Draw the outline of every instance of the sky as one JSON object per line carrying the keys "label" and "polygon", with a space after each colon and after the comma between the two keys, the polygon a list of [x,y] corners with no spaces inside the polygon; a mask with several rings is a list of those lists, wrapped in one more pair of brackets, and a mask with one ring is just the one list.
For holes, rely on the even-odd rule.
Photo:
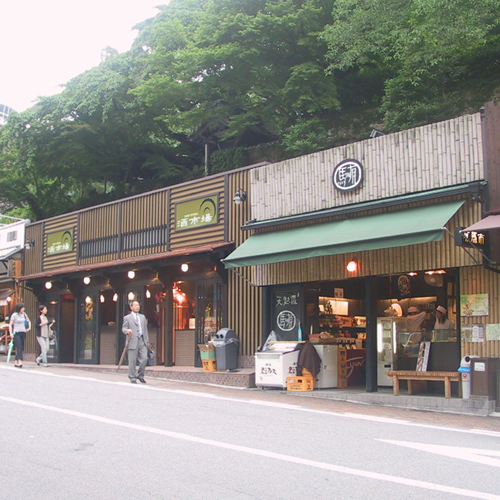
{"label": "sky", "polygon": [[155,6],[167,4],[167,0],[0,0],[0,102],[20,112],[34,105],[38,96],[50,96],[62,91],[61,86],[76,76],[100,63],[102,50],[108,46],[124,52],[129,49],[137,32],[132,29],[134,25],[155,15],[158,11]]}

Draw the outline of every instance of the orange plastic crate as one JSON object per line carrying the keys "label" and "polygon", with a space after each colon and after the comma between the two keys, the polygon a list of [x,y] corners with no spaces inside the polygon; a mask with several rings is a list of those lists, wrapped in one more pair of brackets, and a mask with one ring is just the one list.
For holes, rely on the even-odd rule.
{"label": "orange plastic crate", "polygon": [[208,372],[212,372],[217,371],[217,366],[216,361],[215,359],[212,359],[208,360],[202,360],[202,365],[203,371]]}
{"label": "orange plastic crate", "polygon": [[287,377],[287,391],[301,392],[314,391],[314,377],[310,376],[303,376],[299,377]]}

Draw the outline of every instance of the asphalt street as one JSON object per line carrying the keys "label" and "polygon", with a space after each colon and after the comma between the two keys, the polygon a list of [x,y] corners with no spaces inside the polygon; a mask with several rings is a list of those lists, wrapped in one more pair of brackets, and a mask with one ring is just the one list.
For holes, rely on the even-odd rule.
{"label": "asphalt street", "polygon": [[500,464],[500,418],[443,414],[361,405],[331,400],[291,397],[271,391],[241,390],[152,379],[146,384],[130,385],[123,373],[87,373],[69,368],[42,368],[32,364],[19,369],[0,364],[0,413],[4,431],[0,449],[5,472],[0,491],[0,498],[11,499],[193,499],[428,499],[479,498],[500,500],[498,481]]}

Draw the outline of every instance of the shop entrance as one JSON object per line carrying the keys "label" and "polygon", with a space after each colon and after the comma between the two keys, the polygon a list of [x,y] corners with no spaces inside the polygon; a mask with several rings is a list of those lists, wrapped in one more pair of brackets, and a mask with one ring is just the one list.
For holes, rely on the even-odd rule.
{"label": "shop entrance", "polygon": [[[386,372],[392,370],[416,370],[422,356],[422,343],[427,343],[429,356],[425,360],[428,370],[443,371],[456,370],[460,359],[460,344],[454,323],[457,305],[456,294],[458,270],[443,270],[366,278],[355,278],[341,281],[308,283],[303,285],[273,287],[269,294],[269,331],[273,330],[281,341],[296,341],[309,339],[322,359],[324,368],[331,371],[326,381],[317,381],[320,387],[345,387],[392,386],[392,379],[386,376]],[[438,306],[447,311],[450,323],[436,324]],[[341,374],[341,367],[347,377],[343,386]]]}
{"label": "shop entrance", "polygon": [[220,279],[207,279],[209,280],[185,281],[174,281],[172,295],[173,301],[173,364],[177,366],[202,366],[197,346],[207,342],[223,325],[223,302],[224,286]]}
{"label": "shop entrance", "polygon": [[97,347],[98,345],[98,310],[97,306],[98,302],[98,293],[90,293],[82,298],[80,305],[79,324],[77,338],[78,336],[77,363],[82,364],[96,364],[98,357]]}

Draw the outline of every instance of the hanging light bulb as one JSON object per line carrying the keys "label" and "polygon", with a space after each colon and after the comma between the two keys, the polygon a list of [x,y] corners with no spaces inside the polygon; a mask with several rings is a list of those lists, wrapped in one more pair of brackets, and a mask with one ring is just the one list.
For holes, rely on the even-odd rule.
{"label": "hanging light bulb", "polygon": [[128,278],[130,279],[134,279],[135,277],[135,271],[129,271],[127,274]]}
{"label": "hanging light bulb", "polygon": [[45,284],[45,288],[49,290],[51,289],[53,285],[52,282],[46,282]]}
{"label": "hanging light bulb", "polygon": [[149,289],[147,289],[145,295],[147,299],[151,298],[151,293]]}
{"label": "hanging light bulb", "polygon": [[101,294],[100,297],[100,302],[103,303],[105,302],[105,298],[104,295]]}
{"label": "hanging light bulb", "polygon": [[113,296],[112,300],[115,302],[119,301],[118,300],[118,295],[116,292]]}
{"label": "hanging light bulb", "polygon": [[89,284],[91,280],[90,277],[87,276],[83,278],[83,281],[85,285],[88,285]]}
{"label": "hanging light bulb", "polygon": [[133,301],[135,299],[135,295],[134,292],[129,292],[128,295],[128,299],[129,301]]}

